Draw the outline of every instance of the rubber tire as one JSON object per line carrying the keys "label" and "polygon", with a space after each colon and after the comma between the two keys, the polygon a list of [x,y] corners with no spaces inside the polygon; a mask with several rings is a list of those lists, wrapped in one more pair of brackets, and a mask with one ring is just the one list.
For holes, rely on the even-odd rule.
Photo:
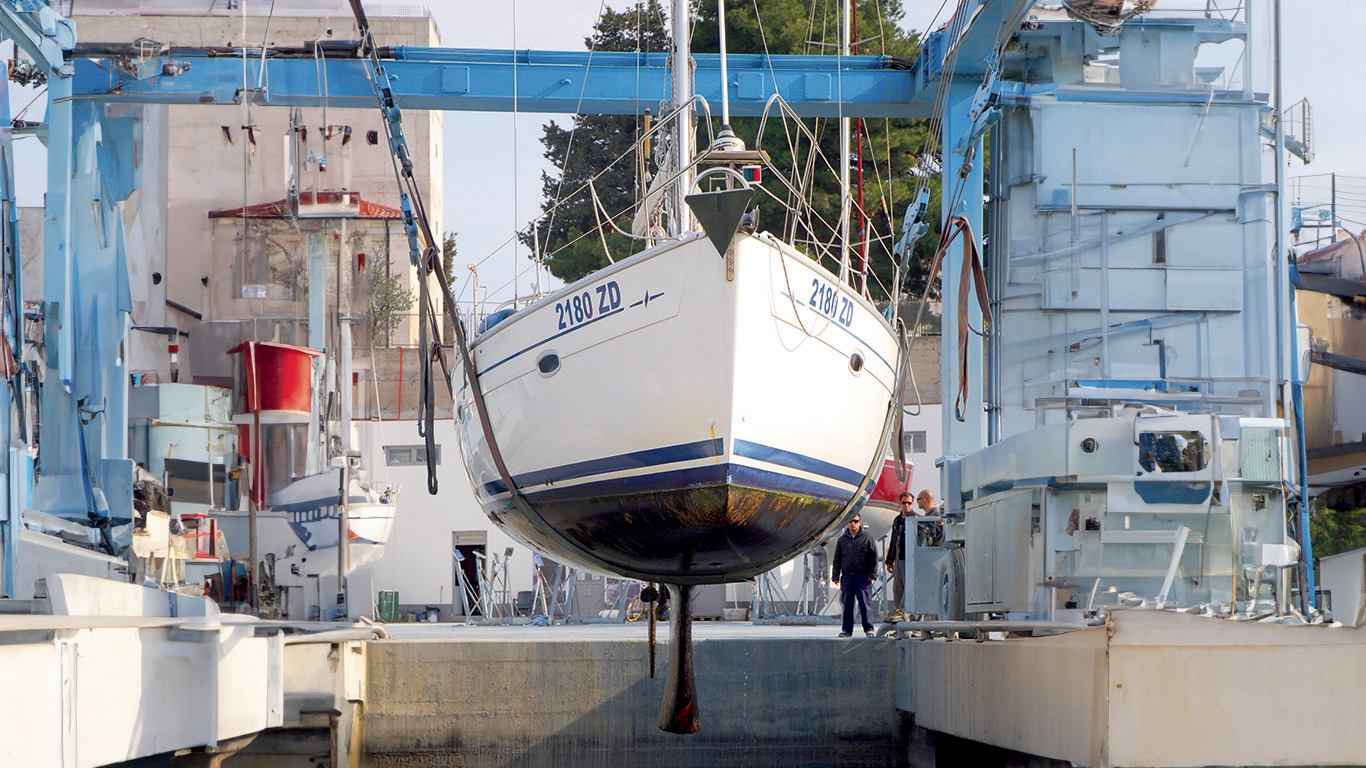
{"label": "rubber tire", "polygon": [[940,581],[938,614],[939,620],[952,621],[963,620],[965,614],[964,593],[965,554],[961,547],[946,549],[945,555],[937,561],[936,566]]}

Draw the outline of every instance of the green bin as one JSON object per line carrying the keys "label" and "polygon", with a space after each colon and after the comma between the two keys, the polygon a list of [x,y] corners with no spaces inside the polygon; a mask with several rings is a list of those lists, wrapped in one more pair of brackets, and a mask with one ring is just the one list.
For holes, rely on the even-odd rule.
{"label": "green bin", "polygon": [[379,591],[377,605],[378,618],[382,621],[391,623],[397,621],[399,601],[399,595],[398,591]]}

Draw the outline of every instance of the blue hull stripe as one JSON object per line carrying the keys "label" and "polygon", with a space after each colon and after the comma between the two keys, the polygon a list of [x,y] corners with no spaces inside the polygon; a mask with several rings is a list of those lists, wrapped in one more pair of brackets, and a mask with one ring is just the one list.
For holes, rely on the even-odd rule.
{"label": "blue hull stripe", "polygon": [[534,503],[578,500],[598,497],[655,492],[671,492],[703,487],[730,485],[818,498],[841,504],[848,501],[851,491],[779,473],[736,464],[723,464],[676,470],[667,470],[649,474],[592,482],[565,488],[551,488],[527,493],[527,498]]}
{"label": "blue hull stripe", "polygon": [[841,466],[800,454],[744,440],[736,439],[734,443],[734,451],[736,455],[819,475],[858,487],[862,483],[864,474]]}
{"label": "blue hull stripe", "polygon": [[562,336],[589,326],[599,321],[624,311],[626,307],[622,306],[604,313],[554,334],[530,345],[496,362],[480,371],[477,375],[482,376],[505,363],[523,354]]}
{"label": "blue hull stripe", "polygon": [[842,504],[846,503],[854,492],[829,485],[791,476],[776,472],[735,464],[730,467],[730,482],[736,485],[770,491],[778,491],[824,499]]}
{"label": "blue hull stripe", "polygon": [[607,473],[662,465],[718,456],[724,452],[723,439],[708,440],[644,450],[574,463],[518,475],[514,479],[519,487],[528,487],[554,482],[558,482]]}
{"label": "blue hull stripe", "polygon": [[[645,450],[584,461],[521,474],[513,478],[520,488],[551,484],[614,472],[660,466],[722,455],[724,448],[723,439],[715,439]],[[853,470],[797,453],[743,440],[735,440],[735,451],[737,455],[810,473],[852,486],[859,486],[864,476]],[[629,493],[645,489],[660,472],[648,475],[599,481],[572,488],[530,492],[529,496],[554,490],[570,497],[608,493]],[[775,490],[793,490],[798,479],[774,472],[729,464],[680,470],[676,472],[694,472],[689,477],[703,477],[693,470],[721,469],[721,475],[757,476],[748,473],[764,472],[787,483],[785,487],[771,486]],[[818,482],[804,481],[812,488],[827,489],[813,495],[833,497],[847,497],[847,492]],[[484,492],[491,495],[506,493],[507,489],[499,479],[484,484]],[[727,481],[717,479],[714,472],[695,484],[717,484]],[[588,485],[599,489],[590,493],[578,491]],[[767,485],[757,486],[765,488],[778,481],[770,477]],[[618,491],[606,491],[605,487],[618,487]]]}
{"label": "blue hull stripe", "polygon": [[[724,450],[723,439],[714,439],[638,451],[568,464],[530,472],[515,476],[513,481],[521,488],[581,478],[599,474],[663,465],[711,457],[720,456]],[[485,491],[491,494],[506,493],[507,489],[500,479],[484,484]]]}
{"label": "blue hull stripe", "polygon": [[552,487],[527,493],[527,498],[533,502],[562,501],[604,496],[680,490],[710,486],[719,486],[725,484],[728,465],[717,464],[685,469],[671,470],[585,483],[565,488]]}

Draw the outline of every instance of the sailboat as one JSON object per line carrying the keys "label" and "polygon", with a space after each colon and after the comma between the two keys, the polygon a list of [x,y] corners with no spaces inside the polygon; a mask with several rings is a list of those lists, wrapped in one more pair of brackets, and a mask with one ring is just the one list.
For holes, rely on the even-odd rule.
{"label": "sailboat", "polygon": [[[745,171],[767,158],[747,148],[729,127],[729,100],[723,89],[720,133],[703,153],[692,152],[694,97],[690,74],[688,2],[675,0],[673,11],[673,112],[661,122],[673,127],[669,193],[645,196],[665,205],[672,232],[649,247],[513,312],[489,316],[470,340],[459,317],[454,324],[459,359],[450,374],[463,463],[478,501],[491,519],[523,542],[564,562],[667,585],[673,596],[670,678],[660,714],[661,729],[688,734],[699,728],[691,671],[689,605],[693,585],[747,580],[795,556],[829,533],[866,498],[883,466],[884,451],[900,408],[904,337],[865,295],[784,240],[759,230],[750,209],[756,191]],[[434,312],[425,292],[425,274],[435,274],[449,313],[455,306],[411,172],[395,101],[359,0],[352,1],[398,165],[410,252],[419,269],[424,340]],[[721,81],[726,78],[724,1],[719,3]],[[427,408],[424,435],[431,436],[431,408]]]}
{"label": "sailboat", "polygon": [[[882,466],[901,367],[898,334],[868,298],[793,246],[755,227],[747,215],[754,191],[739,169],[758,158],[724,124],[716,142],[696,159],[686,149],[693,132],[688,67],[675,67],[674,236],[581,279],[508,316],[472,340],[469,351],[479,389],[461,385],[456,398],[463,458],[477,498],[491,519],[541,551],[588,568],[666,584],[692,585],[747,580],[808,548],[864,499]],[[674,61],[687,61],[687,23],[676,37]],[[686,5],[680,3],[674,16],[686,22]],[[722,99],[722,124],[728,123],[728,99]],[[710,166],[694,179],[690,171],[700,163]]]}

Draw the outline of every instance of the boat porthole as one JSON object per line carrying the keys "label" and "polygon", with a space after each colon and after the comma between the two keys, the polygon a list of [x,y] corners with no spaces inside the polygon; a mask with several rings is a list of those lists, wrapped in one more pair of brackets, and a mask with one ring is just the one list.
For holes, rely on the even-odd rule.
{"label": "boat porthole", "polygon": [[543,355],[538,359],[537,364],[538,369],[543,376],[550,376],[556,373],[560,368],[560,357],[555,353],[551,352]]}
{"label": "boat porthole", "polygon": [[1094,453],[1098,447],[1097,441],[1092,437],[1087,437],[1081,441],[1081,448],[1084,453]]}
{"label": "boat porthole", "polygon": [[861,354],[856,352],[851,355],[849,364],[852,372],[857,373],[861,371],[864,364],[864,360]]}

